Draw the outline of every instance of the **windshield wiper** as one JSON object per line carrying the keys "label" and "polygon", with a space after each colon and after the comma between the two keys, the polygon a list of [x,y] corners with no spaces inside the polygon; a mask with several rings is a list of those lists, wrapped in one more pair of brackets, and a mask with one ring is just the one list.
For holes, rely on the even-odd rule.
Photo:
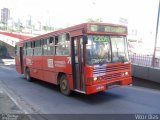
{"label": "windshield wiper", "polygon": [[117,43],[115,43],[116,45],[115,44],[116,48],[117,52],[116,50],[117,54],[117,56],[120,61],[124,63],[125,61],[125,60],[124,56],[121,55],[119,56],[118,48],[119,49],[117,46]]}

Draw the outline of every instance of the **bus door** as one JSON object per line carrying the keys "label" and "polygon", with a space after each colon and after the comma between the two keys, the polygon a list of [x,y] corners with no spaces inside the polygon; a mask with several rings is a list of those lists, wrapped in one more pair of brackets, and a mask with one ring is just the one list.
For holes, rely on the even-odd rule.
{"label": "bus door", "polygon": [[84,92],[85,91],[84,76],[84,64],[83,60],[84,62],[83,46],[82,41],[82,37],[72,37],[71,41],[72,55],[72,72],[74,84],[74,89],[77,90]]}
{"label": "bus door", "polygon": [[23,72],[24,67],[23,64],[23,47],[20,47],[19,51],[20,49],[19,57],[21,58],[19,59],[20,63],[20,69],[22,74]]}

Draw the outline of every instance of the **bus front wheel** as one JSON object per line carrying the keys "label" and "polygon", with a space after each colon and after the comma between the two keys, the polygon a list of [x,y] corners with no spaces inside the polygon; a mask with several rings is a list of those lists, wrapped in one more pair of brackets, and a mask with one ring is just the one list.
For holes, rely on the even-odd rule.
{"label": "bus front wheel", "polygon": [[25,70],[25,77],[27,81],[31,82],[32,80],[30,76],[30,72],[28,68]]}
{"label": "bus front wheel", "polygon": [[61,93],[67,96],[69,96],[71,92],[69,85],[69,83],[67,79],[66,75],[62,75],[60,79],[60,87]]}

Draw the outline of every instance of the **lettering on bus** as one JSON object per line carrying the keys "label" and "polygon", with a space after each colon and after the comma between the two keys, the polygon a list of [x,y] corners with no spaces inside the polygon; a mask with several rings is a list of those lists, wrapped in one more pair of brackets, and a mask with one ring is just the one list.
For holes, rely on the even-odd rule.
{"label": "lettering on bus", "polygon": [[120,33],[126,33],[126,28],[122,27],[110,26],[105,26],[105,27],[104,31],[107,32]]}
{"label": "lettering on bus", "polygon": [[49,68],[53,68],[54,67],[53,64],[53,59],[49,59],[47,60],[48,62],[48,66]]}
{"label": "lettering on bus", "polygon": [[32,65],[32,60],[28,58],[26,58],[26,65]]}
{"label": "lettering on bus", "polygon": [[127,32],[127,28],[122,26],[115,26],[103,25],[105,26],[101,25],[96,25],[92,24],[91,26],[90,24],[90,31],[95,32],[104,32],[115,33],[126,34]]}
{"label": "lettering on bus", "polygon": [[96,42],[108,42],[110,40],[109,37],[110,36],[100,36],[94,35],[93,37],[93,41]]}
{"label": "lettering on bus", "polygon": [[54,61],[54,66],[57,67],[66,67],[66,65],[65,61]]}

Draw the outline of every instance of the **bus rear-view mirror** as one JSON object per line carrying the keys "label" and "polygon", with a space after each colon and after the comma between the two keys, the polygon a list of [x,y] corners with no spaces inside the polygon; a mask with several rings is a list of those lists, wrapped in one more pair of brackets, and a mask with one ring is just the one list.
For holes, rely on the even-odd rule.
{"label": "bus rear-view mirror", "polygon": [[87,44],[88,43],[88,39],[87,35],[83,35],[83,44]]}

